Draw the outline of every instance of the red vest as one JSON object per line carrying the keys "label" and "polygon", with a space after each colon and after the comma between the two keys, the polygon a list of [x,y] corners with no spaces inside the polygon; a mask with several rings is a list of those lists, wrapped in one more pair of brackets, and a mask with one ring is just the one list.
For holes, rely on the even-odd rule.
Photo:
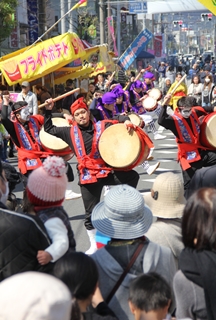
{"label": "red vest", "polygon": [[44,122],[43,116],[37,115],[35,116],[31,116],[29,122],[29,127],[32,137],[35,139],[33,140],[21,123],[17,121],[14,121],[14,126],[18,140],[21,147],[17,147],[18,151],[18,167],[22,174],[25,174],[27,171],[36,169],[37,167],[41,166],[42,162],[41,162],[40,158],[49,156],[48,152],[43,151],[40,141],[39,137],[39,133],[40,129]]}
{"label": "red vest", "polygon": [[98,145],[99,139],[101,135],[105,129],[105,123],[112,123],[114,124],[119,122],[110,120],[109,121],[105,120],[106,121],[99,121],[93,124],[94,128],[94,132],[91,151],[88,155],[86,154],[85,147],[83,139],[82,134],[76,122],[73,122],[73,126],[71,128],[71,138],[75,153],[77,158],[78,164],[78,168],[80,175],[80,183],[83,184],[95,183],[99,178],[103,178],[107,176],[113,170],[111,167],[107,167],[107,165],[101,157],[99,152]]}
{"label": "red vest", "polygon": [[176,139],[178,146],[178,162],[179,160],[183,170],[187,170],[191,167],[190,163],[198,161],[201,159],[198,148],[202,148],[203,149],[204,147],[200,145],[199,139],[200,129],[200,121],[196,113],[192,108],[191,116],[190,114],[191,128],[185,118],[181,114],[177,108],[172,116],[174,120],[175,126],[178,133],[179,138]]}

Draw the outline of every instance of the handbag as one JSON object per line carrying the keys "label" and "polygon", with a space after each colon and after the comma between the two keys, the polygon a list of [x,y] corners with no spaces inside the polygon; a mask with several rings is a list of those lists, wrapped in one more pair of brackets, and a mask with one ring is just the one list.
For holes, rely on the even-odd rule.
{"label": "handbag", "polygon": [[106,301],[107,305],[109,303],[116,292],[126,276],[130,269],[132,267],[141,251],[143,247],[145,242],[143,240],[138,246],[136,249],[127,266],[113,288],[110,292],[108,296],[105,301]]}

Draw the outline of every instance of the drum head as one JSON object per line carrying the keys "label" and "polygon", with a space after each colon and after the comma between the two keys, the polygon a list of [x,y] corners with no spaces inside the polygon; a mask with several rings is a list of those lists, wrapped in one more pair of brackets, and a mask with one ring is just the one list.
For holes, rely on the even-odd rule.
{"label": "drum head", "polygon": [[157,105],[157,101],[152,97],[148,96],[150,97],[145,98],[143,101],[143,107],[147,110],[151,110],[149,111],[156,109]]}
{"label": "drum head", "polygon": [[207,139],[209,144],[215,148],[216,148],[216,133],[215,135],[216,131],[215,129],[216,127],[216,114],[211,114],[211,117],[210,115],[206,125],[205,131],[205,135]]}
{"label": "drum head", "polygon": [[137,159],[139,155],[141,147],[141,143],[137,134],[134,130],[129,134],[124,124],[117,124],[109,127],[103,132],[100,138],[99,143],[99,148],[100,154],[103,160],[109,165],[114,168],[125,168],[133,164]]}
{"label": "drum head", "polygon": [[152,88],[148,93],[148,95],[156,100],[160,100],[160,99],[162,95],[160,90],[156,88]]}
{"label": "drum head", "polygon": [[142,119],[135,113],[129,113],[128,116],[129,117],[131,122],[135,125],[138,126],[140,125]]}
{"label": "drum head", "polygon": [[[67,148],[68,148],[68,144],[61,139],[48,133],[44,131],[44,127],[42,127],[40,131],[39,136],[42,146],[46,149],[54,151],[61,151]],[[62,118],[52,118],[52,121],[53,125],[60,127],[70,126],[67,120]]]}

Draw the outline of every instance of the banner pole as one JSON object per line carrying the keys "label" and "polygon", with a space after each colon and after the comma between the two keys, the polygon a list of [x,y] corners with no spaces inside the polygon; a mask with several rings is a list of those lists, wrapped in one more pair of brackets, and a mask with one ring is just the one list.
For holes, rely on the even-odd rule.
{"label": "banner pole", "polygon": [[29,46],[25,52],[32,48],[37,42],[42,41],[42,38],[49,32],[63,19],[73,10],[77,8],[80,5],[85,2],[85,0],[81,0],[69,10],[57,21],[47,30],[32,44]]}

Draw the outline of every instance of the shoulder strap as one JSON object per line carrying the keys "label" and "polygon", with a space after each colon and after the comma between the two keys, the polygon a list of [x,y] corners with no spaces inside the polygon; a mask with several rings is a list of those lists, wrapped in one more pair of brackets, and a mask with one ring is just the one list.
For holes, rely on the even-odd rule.
{"label": "shoulder strap", "polygon": [[106,300],[107,305],[111,300],[114,295],[123,281],[130,269],[132,267],[141,251],[143,247],[145,242],[143,240],[138,246],[135,251],[131,259],[126,268],[123,272],[119,279],[109,294]]}

